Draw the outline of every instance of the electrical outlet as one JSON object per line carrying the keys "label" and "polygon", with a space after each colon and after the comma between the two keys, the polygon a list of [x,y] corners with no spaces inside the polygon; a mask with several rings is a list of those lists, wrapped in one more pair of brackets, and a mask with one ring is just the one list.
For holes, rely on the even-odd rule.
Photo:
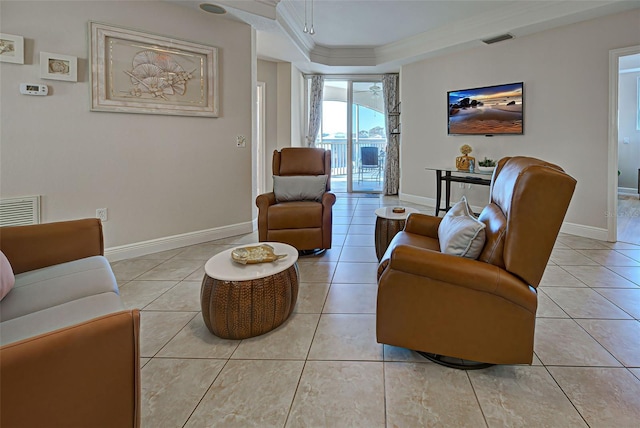
{"label": "electrical outlet", "polygon": [[96,218],[100,219],[102,222],[106,222],[108,220],[107,213],[107,208],[101,208],[96,210]]}
{"label": "electrical outlet", "polygon": [[241,135],[238,135],[236,138],[236,147],[241,148],[247,147],[246,146],[246,140],[245,136]]}

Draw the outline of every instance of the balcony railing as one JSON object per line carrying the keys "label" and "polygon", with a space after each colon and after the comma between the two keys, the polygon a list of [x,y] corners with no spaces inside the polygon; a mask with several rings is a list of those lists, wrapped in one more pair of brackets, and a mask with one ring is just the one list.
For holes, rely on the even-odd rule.
{"label": "balcony railing", "polygon": [[[347,139],[325,139],[320,142],[316,142],[316,147],[331,150],[332,154],[332,176],[339,176],[347,174],[349,166],[347,156]],[[361,147],[377,147],[380,158],[380,163],[382,166],[386,152],[387,139],[379,138],[365,138],[357,140],[353,144],[353,149],[352,170],[355,175],[361,164]]]}

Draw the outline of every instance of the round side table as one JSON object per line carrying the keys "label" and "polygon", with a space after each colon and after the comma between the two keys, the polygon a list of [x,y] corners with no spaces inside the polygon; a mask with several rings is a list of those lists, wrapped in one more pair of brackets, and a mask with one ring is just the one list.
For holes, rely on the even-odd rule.
{"label": "round side table", "polygon": [[402,213],[394,213],[392,208],[399,208],[397,207],[383,207],[375,210],[376,217],[375,240],[375,246],[377,258],[380,261],[394,236],[404,228],[407,216],[411,213],[420,212],[416,209],[407,207],[401,207],[406,210]]}
{"label": "round side table", "polygon": [[274,242],[265,242],[259,244],[270,244],[274,249],[276,254],[287,254],[288,257],[272,262],[242,265],[231,260],[231,252],[236,248],[245,247],[245,245],[226,250],[212,257],[205,265],[205,272],[201,289],[201,299],[202,315],[206,326],[216,336],[227,339],[242,339],[261,335],[278,327],[290,316],[296,303],[298,291],[298,269],[297,265],[298,251],[290,245]]}

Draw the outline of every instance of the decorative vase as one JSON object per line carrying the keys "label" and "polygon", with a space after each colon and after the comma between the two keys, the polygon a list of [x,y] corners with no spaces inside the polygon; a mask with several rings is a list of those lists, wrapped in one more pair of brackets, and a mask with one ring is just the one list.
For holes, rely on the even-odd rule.
{"label": "decorative vase", "polygon": [[465,155],[456,157],[456,166],[457,170],[468,171],[470,168],[472,160],[475,166],[475,158],[466,154]]}

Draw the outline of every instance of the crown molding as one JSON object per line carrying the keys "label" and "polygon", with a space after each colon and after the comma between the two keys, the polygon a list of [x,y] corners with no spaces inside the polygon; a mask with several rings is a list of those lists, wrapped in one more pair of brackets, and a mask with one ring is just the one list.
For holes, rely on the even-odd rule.
{"label": "crown molding", "polygon": [[374,48],[353,47],[339,48],[333,48],[320,45],[315,45],[310,54],[310,60],[317,63],[330,66],[373,66],[377,65],[377,60]]}
{"label": "crown molding", "polygon": [[305,56],[306,58],[310,58],[311,51],[315,48],[315,43],[311,35],[302,31],[302,25],[304,21],[304,17],[300,17],[290,3],[286,2],[282,2],[278,4],[277,11],[277,18],[276,20],[286,34],[297,47]]}
{"label": "crown molding", "polygon": [[399,66],[445,53],[453,52],[484,45],[481,40],[505,33],[518,37],[564,25],[570,24],[608,14],[617,13],[639,7],[640,1],[609,0],[605,1],[557,1],[515,2],[493,10],[403,39],[399,41],[376,47],[366,46],[335,47],[316,44],[312,35],[303,32],[304,17],[297,13],[292,2],[277,0],[219,0],[215,2],[231,9],[233,15],[260,31],[280,34],[289,40],[306,60],[316,64],[335,67],[381,67]]}
{"label": "crown molding", "polygon": [[[247,13],[272,20],[277,19],[277,5],[282,0],[252,0],[248,1],[226,0],[211,0],[212,3],[218,4],[224,7],[230,9]],[[208,2],[205,0],[201,1],[204,2]]]}

